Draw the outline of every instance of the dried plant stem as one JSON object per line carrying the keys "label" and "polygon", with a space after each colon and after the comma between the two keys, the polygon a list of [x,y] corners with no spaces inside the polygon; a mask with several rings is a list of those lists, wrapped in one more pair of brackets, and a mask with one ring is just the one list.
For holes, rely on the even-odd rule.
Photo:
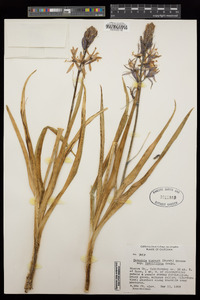
{"label": "dried plant stem", "polygon": [[68,121],[68,125],[69,125],[73,111],[75,99],[76,98],[76,94],[78,85],[79,77],[81,72],[79,69],[77,73],[76,80],[74,89],[73,96],[71,105]]}
{"label": "dried plant stem", "polygon": [[88,292],[90,284],[90,277],[91,271],[92,259],[94,247],[95,242],[96,238],[94,234],[93,234],[90,239],[88,244],[88,248],[86,256],[86,262],[85,271],[86,275],[85,282],[85,286],[84,288],[85,292]]}
{"label": "dried plant stem", "polygon": [[97,229],[90,233],[90,239],[89,237],[88,247],[86,255],[85,275],[85,284],[84,291],[87,292],[89,291],[90,283],[91,268],[92,264],[92,260],[94,248],[96,239],[98,235],[101,230],[103,225],[101,227],[100,225]]}
{"label": "dried plant stem", "polygon": [[127,156],[124,169],[123,171],[121,183],[122,184],[126,175],[127,170],[129,162],[130,162],[131,153],[133,145],[134,138],[135,138],[136,129],[138,120],[139,110],[139,106],[141,91],[141,85],[139,85],[137,89],[136,96],[136,114],[134,122],[133,133],[132,131],[131,139]]}
{"label": "dried plant stem", "polygon": [[[77,73],[75,85],[74,89],[74,93],[73,94],[71,106],[68,120],[68,126],[69,124],[72,116],[74,105],[74,104],[76,96],[77,89],[78,85],[79,79],[81,72],[82,63],[81,63]],[[85,57],[87,52],[86,51],[85,49],[83,55],[83,61]]]}
{"label": "dried plant stem", "polygon": [[140,68],[139,81],[137,84],[137,88],[135,97],[136,99],[136,113],[133,130],[131,137],[131,139],[128,152],[127,157],[124,168],[122,176],[121,184],[122,184],[126,175],[127,170],[129,162],[130,162],[130,158],[133,145],[133,141],[134,141],[137,124],[138,120],[139,110],[140,98],[141,94],[142,76],[142,70],[144,61],[145,53],[144,53],[142,57],[141,64]]}
{"label": "dried plant stem", "polygon": [[40,247],[41,234],[40,236],[34,238],[33,252],[31,261],[28,274],[27,275],[25,284],[24,289],[26,293],[33,288],[33,280],[36,268],[37,261],[39,249]]}

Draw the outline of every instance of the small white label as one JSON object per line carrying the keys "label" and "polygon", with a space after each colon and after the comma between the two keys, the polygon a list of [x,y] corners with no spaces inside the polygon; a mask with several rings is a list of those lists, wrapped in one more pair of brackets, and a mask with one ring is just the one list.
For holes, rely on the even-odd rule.
{"label": "small white label", "polygon": [[124,22],[115,22],[109,21],[111,22],[106,21],[104,24],[104,30],[107,31],[113,31],[124,32],[128,32],[129,30],[129,24]]}
{"label": "small white label", "polygon": [[191,246],[175,245],[139,245],[137,246],[128,246],[127,251],[126,280],[126,293],[159,294],[195,294],[195,251]]}
{"label": "small white label", "polygon": [[161,187],[157,188],[152,191],[151,192],[149,196],[151,202],[157,206],[162,207],[173,207],[178,205],[181,204],[184,198],[183,192],[180,190],[176,188],[172,187]]}
{"label": "small white label", "polygon": [[121,262],[119,261],[115,261],[114,264],[114,288],[117,292],[118,291],[121,289]]}

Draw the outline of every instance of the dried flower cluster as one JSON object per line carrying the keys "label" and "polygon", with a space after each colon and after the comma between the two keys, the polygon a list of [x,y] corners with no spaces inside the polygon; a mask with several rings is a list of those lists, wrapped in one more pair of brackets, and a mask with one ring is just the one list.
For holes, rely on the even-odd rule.
{"label": "dried flower cluster", "polygon": [[94,40],[98,33],[96,29],[92,26],[91,25],[86,31],[82,40],[83,53],[81,50],[79,56],[77,56],[77,54],[78,48],[74,49],[76,48],[72,47],[71,52],[72,55],[71,60],[66,60],[67,62],[71,62],[71,64],[67,71],[67,73],[71,71],[75,64],[79,72],[83,72],[82,73],[85,78],[86,73],[85,68],[86,65],[90,66],[89,67],[90,72],[91,70],[91,64],[96,61],[98,62],[101,58],[101,57],[97,55],[100,53],[96,52],[96,47],[94,50],[91,54],[89,53],[88,49],[91,44]]}
{"label": "dried flower cluster", "polygon": [[84,34],[84,36],[82,40],[82,46],[84,50],[88,50],[87,49],[91,44],[94,40],[98,33],[98,31],[92,26],[88,28]]}
{"label": "dried flower cluster", "polygon": [[142,35],[140,38],[141,51],[142,55],[146,55],[144,54],[148,51],[147,50],[151,48],[153,43],[153,36],[155,28],[155,25],[152,23],[148,24],[147,24],[142,38]]}
{"label": "dried flower cluster", "polygon": [[[155,25],[152,23],[149,24],[148,23],[144,32],[143,37],[141,35],[140,39],[140,43],[138,45],[138,51],[137,55],[132,52],[132,54],[134,57],[133,59],[129,59],[127,67],[126,65],[125,67],[130,71],[124,74],[132,74],[132,75],[134,79],[137,83],[140,83],[147,79],[151,82],[151,87],[153,84],[152,78],[155,82],[155,76],[159,71],[156,64],[157,60],[156,59],[161,56],[157,53],[157,49],[153,43],[153,36]],[[132,92],[133,94],[133,89]]]}

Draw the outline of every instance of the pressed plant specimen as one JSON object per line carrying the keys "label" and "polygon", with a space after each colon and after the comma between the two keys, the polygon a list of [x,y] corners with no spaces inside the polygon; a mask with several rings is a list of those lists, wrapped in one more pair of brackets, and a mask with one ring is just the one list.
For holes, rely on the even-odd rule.
{"label": "pressed plant specimen", "polygon": [[[69,72],[75,64],[78,69],[72,99],[66,130],[60,128],[56,129],[49,126],[43,127],[34,150],[32,143],[26,116],[25,103],[25,89],[30,78],[36,71],[36,70],[29,75],[24,84],[21,97],[21,107],[20,111],[25,135],[25,143],[8,106],[6,106],[7,110],[18,139],[25,159],[28,176],[29,184],[35,199],[34,216],[34,238],[32,258],[24,287],[26,293],[33,288],[33,280],[35,272],[37,259],[43,230],[48,219],[62,196],[74,178],[78,170],[82,155],[84,140],[86,126],[96,117],[101,113],[96,113],[86,120],[86,89],[84,83],[85,73],[86,75],[85,66],[88,64],[91,70],[91,63],[100,59],[95,49],[91,55],[88,50],[89,47],[97,35],[97,30],[92,26],[85,31],[82,41],[82,50],[77,57],[78,48],[74,49],[74,46],[71,50],[72,56],[70,67],[67,72]],[[46,134],[48,130],[55,134],[55,142],[52,151],[51,158],[44,177],[42,177],[41,162],[41,158],[42,150]],[[61,170],[65,160],[71,151],[74,156],[74,160],[64,185],[51,204],[49,205],[49,200],[53,193]],[[80,128],[73,138],[70,137],[74,123],[81,109],[81,113]]]}
{"label": "pressed plant specimen", "polygon": [[[189,116],[192,110],[190,110],[171,137],[163,150],[155,159],[151,166],[141,178],[137,178],[140,172],[143,168],[145,164],[149,159],[153,151],[171,122],[176,110],[176,101],[173,112],[165,125],[151,144],[147,148],[136,164],[134,168],[128,171],[132,160],[131,156],[139,114],[139,110],[141,98],[141,89],[144,81],[148,79],[152,87],[155,76],[159,71],[156,63],[159,55],[153,43],[153,38],[155,27],[153,23],[147,24],[143,34],[140,38],[137,54],[133,53],[133,57],[128,62],[126,66],[127,71],[124,75],[130,74],[134,81],[134,86],[129,87],[129,92],[123,79],[123,85],[126,98],[126,106],[108,153],[104,158],[105,131],[104,118],[104,112],[100,116],[100,154],[98,172],[97,176],[92,186],[90,193],[90,234],[86,256],[85,275],[85,292],[89,292],[90,282],[90,278],[93,252],[96,240],[101,230],[106,223],[126,202],[133,193],[144,184],[151,174],[170,148],[179,135]],[[103,110],[103,95],[101,91],[101,110]],[[108,199],[112,192],[114,194],[111,201],[108,205]],[[127,137],[131,130],[131,139],[129,144]],[[128,143],[128,154],[125,150]],[[121,158],[125,155],[124,160]],[[121,175],[120,168],[122,172],[122,177]]]}

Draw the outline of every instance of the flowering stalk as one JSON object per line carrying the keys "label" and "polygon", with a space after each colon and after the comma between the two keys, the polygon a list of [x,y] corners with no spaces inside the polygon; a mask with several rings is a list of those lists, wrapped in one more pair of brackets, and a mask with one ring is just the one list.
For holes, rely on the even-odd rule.
{"label": "flowering stalk", "polygon": [[[138,46],[139,50],[137,54],[133,54],[133,59],[129,60],[126,67],[128,70],[127,74],[131,74],[136,83],[134,87],[130,87],[130,95],[133,101],[130,109],[130,97],[123,79],[123,85],[126,98],[126,106],[107,156],[104,159],[104,151],[105,131],[103,113],[100,117],[100,153],[98,174],[90,192],[90,234],[86,257],[85,284],[84,290],[88,293],[90,286],[90,278],[93,253],[96,239],[101,230],[106,223],[126,202],[146,181],[170,148],[179,135],[189,116],[192,110],[191,109],[180,124],[163,150],[157,159],[143,176],[139,180],[137,177],[147,161],[151,159],[151,155],[171,122],[176,110],[176,102],[173,111],[167,122],[155,139],[146,150],[133,169],[128,174],[127,167],[130,163],[130,157],[133,144],[138,117],[142,83],[147,79],[151,82],[152,87],[155,76],[159,71],[156,64],[156,60],[159,56],[157,50],[153,44],[153,37],[155,26],[152,22],[146,26],[143,36],[140,37],[140,42]],[[122,158],[132,122],[133,126],[132,136],[127,155],[125,166],[122,165]],[[122,179],[119,185],[119,170],[123,167],[123,172]],[[114,196],[108,206],[108,198],[114,191]],[[103,108],[103,95],[101,92],[101,111]],[[135,113],[135,120],[133,117]]]}
{"label": "flowering stalk", "polygon": [[72,63],[69,68],[68,67],[67,73],[71,71],[75,64],[78,70],[74,89],[74,90],[71,107],[69,116],[68,123],[69,124],[72,114],[73,111],[75,98],[80,75],[82,72],[84,79],[86,74],[85,67],[88,63],[89,67],[89,68],[91,72],[91,65],[94,61],[98,61],[102,58],[98,56],[99,52],[96,52],[96,47],[94,50],[91,55],[90,53],[89,55],[88,49],[90,45],[91,45],[98,33],[96,29],[92,26],[86,30],[82,39],[82,43],[83,53],[81,51],[79,56],[80,57],[76,56],[78,49],[78,48],[74,49],[74,46],[71,50],[72,55],[72,59],[70,60],[65,60],[68,62],[72,62]]}
{"label": "flowering stalk", "polygon": [[[38,139],[35,149],[33,147],[26,117],[25,102],[25,92],[27,84],[30,78],[36,71],[36,70],[30,74],[26,80],[22,91],[21,102],[21,117],[24,129],[26,143],[24,142],[13,116],[8,106],[6,106],[7,110],[18,139],[25,159],[30,187],[33,193],[35,199],[34,216],[34,238],[32,259],[26,279],[24,289],[26,293],[33,288],[33,280],[35,272],[38,254],[40,246],[42,234],[47,221],[60,199],[76,175],[78,170],[82,155],[86,127],[90,122],[102,112],[98,112],[86,120],[86,89],[84,83],[85,73],[85,65],[90,64],[99,59],[101,59],[94,52],[90,55],[88,51],[88,48],[97,34],[97,30],[93,27],[89,27],[85,33],[82,41],[84,54],[80,53],[80,57],[76,57],[77,49],[72,48],[72,62],[77,66],[78,70],[68,122],[65,134],[63,135],[63,129],[61,128],[56,129],[49,126],[46,126],[42,131]],[[41,161],[41,153],[45,137],[48,130],[50,130],[56,137],[50,161],[44,178],[42,178]],[[50,205],[49,200],[53,193],[56,186],[57,180],[65,160],[69,153],[74,154],[74,160],[67,178],[62,188]],[[80,107],[81,107],[81,113],[80,128],[71,140],[69,138]],[[83,75],[79,85],[79,79],[81,72]],[[73,149],[76,144],[77,146],[76,150]],[[72,69],[71,65],[68,72]]]}
{"label": "flowering stalk", "polygon": [[131,88],[131,97],[136,99],[136,113],[133,130],[132,134],[129,148],[121,182],[124,180],[127,170],[128,165],[130,162],[131,152],[135,135],[138,120],[141,91],[142,84],[147,78],[151,82],[151,86],[153,85],[152,78],[155,82],[155,76],[159,71],[156,64],[156,60],[159,56],[156,49],[153,46],[153,35],[155,26],[152,22],[146,26],[143,36],[140,37],[140,42],[138,45],[138,50],[139,50],[138,54],[133,54],[134,58],[128,62],[128,66],[124,66],[130,71],[125,74],[132,74],[133,77],[136,83],[137,88]]}

